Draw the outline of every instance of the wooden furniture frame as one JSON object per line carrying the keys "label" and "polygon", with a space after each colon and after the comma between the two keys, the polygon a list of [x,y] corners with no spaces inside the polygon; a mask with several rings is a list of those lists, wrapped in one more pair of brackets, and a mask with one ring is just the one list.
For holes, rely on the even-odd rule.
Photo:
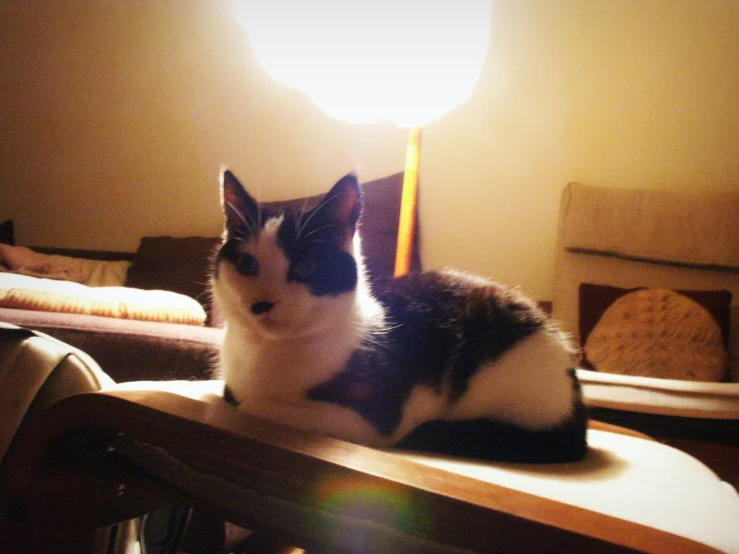
{"label": "wooden furniture frame", "polygon": [[[582,552],[717,552],[712,548],[669,533],[420,464],[399,455],[300,432],[241,414],[225,405],[211,404],[161,391],[124,391],[83,393],[63,399],[23,427],[7,458],[0,479],[0,553],[97,552],[109,538],[103,529],[172,503],[184,503],[255,531],[263,540],[264,552],[285,552],[289,544],[314,552]],[[365,491],[361,502],[328,502],[322,492],[348,484],[356,491]],[[172,471],[173,464],[184,471]]]}

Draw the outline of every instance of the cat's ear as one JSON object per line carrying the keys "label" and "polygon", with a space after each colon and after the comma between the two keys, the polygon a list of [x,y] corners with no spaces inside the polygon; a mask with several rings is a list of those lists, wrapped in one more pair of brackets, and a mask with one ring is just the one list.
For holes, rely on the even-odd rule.
{"label": "cat's ear", "polygon": [[355,173],[350,173],[338,181],[322,200],[319,206],[323,216],[328,217],[344,226],[354,229],[361,212],[361,200],[359,183]]}
{"label": "cat's ear", "polygon": [[223,211],[226,221],[226,228],[229,230],[235,228],[246,228],[252,231],[254,226],[253,222],[257,221],[258,211],[259,210],[257,202],[248,194],[243,186],[229,169],[223,169],[220,176],[221,188],[221,202]]}

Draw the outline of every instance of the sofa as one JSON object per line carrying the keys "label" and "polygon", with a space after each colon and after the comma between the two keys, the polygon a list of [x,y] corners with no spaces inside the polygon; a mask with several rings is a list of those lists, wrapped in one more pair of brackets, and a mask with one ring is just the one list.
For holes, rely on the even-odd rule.
{"label": "sofa", "polygon": [[[221,241],[220,237],[191,236],[187,237],[152,236],[141,238],[137,251],[132,253],[53,248],[26,248],[15,245],[12,220],[0,224],[0,271],[0,312],[0,321],[40,331],[87,352],[116,382],[179,379],[208,379],[214,376],[216,357],[222,335],[222,321],[208,291],[212,259]],[[363,212],[359,230],[363,243],[363,253],[371,287],[380,287],[393,273],[403,173],[393,175],[362,184]],[[272,208],[300,208],[317,204],[322,195],[267,203]],[[421,269],[417,234],[413,237],[412,270]],[[112,293],[113,299],[101,298],[102,293]],[[37,285],[43,290],[28,291]]]}

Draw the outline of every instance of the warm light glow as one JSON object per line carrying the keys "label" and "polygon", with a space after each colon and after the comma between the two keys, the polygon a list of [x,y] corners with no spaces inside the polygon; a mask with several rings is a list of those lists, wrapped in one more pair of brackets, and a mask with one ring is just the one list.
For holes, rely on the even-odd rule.
{"label": "warm light glow", "polygon": [[277,80],[306,92],[329,115],[353,123],[368,123],[387,120],[402,126],[415,127],[433,121],[468,99],[478,79],[488,51],[490,22],[490,0],[235,0],[238,19],[246,29],[256,57],[266,70]]}

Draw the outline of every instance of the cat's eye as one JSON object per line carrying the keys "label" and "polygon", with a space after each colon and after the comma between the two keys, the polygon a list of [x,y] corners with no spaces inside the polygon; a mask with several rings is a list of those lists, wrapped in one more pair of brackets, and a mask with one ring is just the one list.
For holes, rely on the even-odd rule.
{"label": "cat's eye", "polygon": [[317,268],[317,261],[310,259],[305,259],[297,262],[293,265],[291,273],[295,279],[301,280],[305,280],[311,277],[316,272]]}
{"label": "cat's eye", "polygon": [[259,264],[255,257],[247,253],[240,253],[235,262],[236,269],[242,274],[248,276],[256,276],[259,272]]}

